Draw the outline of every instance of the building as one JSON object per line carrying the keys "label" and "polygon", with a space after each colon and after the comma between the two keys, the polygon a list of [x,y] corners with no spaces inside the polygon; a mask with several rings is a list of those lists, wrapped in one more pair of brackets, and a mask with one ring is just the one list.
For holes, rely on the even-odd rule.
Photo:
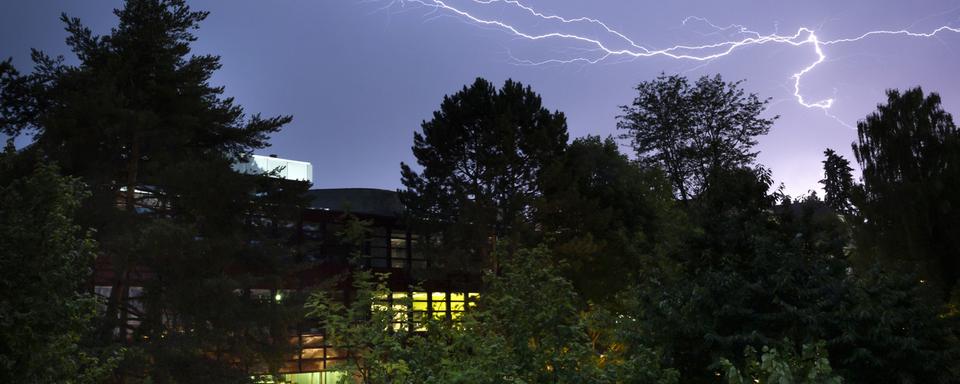
{"label": "building", "polygon": [[[362,262],[374,272],[390,274],[389,287],[397,295],[408,295],[412,302],[409,319],[428,317],[456,320],[477,297],[481,287],[480,274],[451,276],[441,273],[417,247],[417,237],[403,225],[404,207],[395,191],[364,188],[342,188],[338,189],[312,189],[307,193],[308,205],[300,214],[296,227],[296,247],[303,267],[285,279],[282,289],[271,288],[251,289],[250,294],[266,300],[280,300],[295,292],[308,292],[326,280],[349,271],[351,247],[342,241],[341,232],[348,214],[370,223],[370,233],[361,246]],[[335,369],[344,359],[342,352],[326,341],[323,329],[314,321],[306,319],[289,333],[296,351],[281,369],[286,381],[301,384],[334,383],[342,374]],[[276,178],[312,182],[312,167],[310,163],[279,158],[275,156],[255,156],[246,162],[235,164],[234,169],[241,173],[268,174]],[[95,272],[95,292],[101,297],[110,297],[112,270],[109,264],[98,263]],[[143,310],[136,302],[144,289],[132,283],[123,296],[134,309]],[[136,314],[125,314],[129,328],[134,328],[140,324]],[[141,269],[134,271],[140,281],[152,278],[150,270]],[[344,297],[349,297],[349,287],[344,286]],[[421,288],[416,291],[409,289],[414,285]]]}

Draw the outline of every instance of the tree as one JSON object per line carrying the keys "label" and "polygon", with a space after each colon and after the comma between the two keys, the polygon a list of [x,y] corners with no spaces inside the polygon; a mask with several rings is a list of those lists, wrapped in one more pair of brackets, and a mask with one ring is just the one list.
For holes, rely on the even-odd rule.
{"label": "tree", "polygon": [[391,292],[383,283],[385,276],[374,276],[361,268],[351,272],[352,295],[340,299],[329,290],[315,292],[309,300],[310,314],[321,321],[332,343],[340,345],[348,363],[340,368],[363,383],[580,383],[618,383],[645,382],[665,384],[677,383],[677,373],[661,365],[659,355],[645,345],[628,343],[637,340],[632,323],[607,311],[585,316],[580,313],[578,300],[571,284],[543,261],[551,257],[545,246],[532,249],[520,249],[504,259],[502,275],[488,275],[490,289],[482,294],[477,302],[456,320],[410,317],[410,297],[404,292]]}
{"label": "tree", "polygon": [[93,332],[96,301],[85,288],[89,277],[89,266],[94,257],[95,243],[88,232],[73,221],[81,199],[85,194],[83,185],[75,178],[61,176],[55,166],[41,160],[21,159],[10,142],[0,157],[0,293],[0,382],[40,382],[95,383],[105,378],[116,363],[116,358],[101,361],[100,353],[83,343]]}
{"label": "tree", "polygon": [[401,164],[404,189],[400,191],[401,199],[409,210],[416,226],[427,229],[425,235],[440,233],[447,263],[454,264],[459,261],[478,261],[490,254],[494,239],[517,239],[530,229],[527,224],[535,197],[540,193],[537,179],[543,169],[563,153],[567,140],[567,129],[564,115],[559,112],[551,112],[542,106],[541,98],[529,87],[508,79],[499,91],[488,81],[478,78],[473,84],[450,96],[446,96],[431,120],[421,123],[422,131],[414,134],[413,153],[422,169],[419,173],[406,164]]}
{"label": "tree", "polygon": [[722,357],[739,356],[746,347],[760,348],[766,345],[774,345],[785,338],[806,343],[826,338],[824,328],[832,321],[830,314],[842,299],[842,288],[847,271],[843,256],[846,234],[841,228],[843,224],[822,202],[806,200],[800,203],[788,203],[769,191],[771,182],[769,174],[756,169],[745,168],[719,171],[711,182],[714,187],[707,190],[689,205],[690,221],[674,236],[685,240],[673,246],[660,248],[645,268],[640,270],[635,291],[637,306],[629,312],[646,329],[644,343],[662,348],[665,359],[682,374],[681,382],[700,383],[715,382],[715,372],[705,369]]}
{"label": "tree", "polygon": [[764,346],[758,358],[755,348],[748,347],[745,351],[746,365],[743,369],[739,369],[730,361],[722,358],[719,363],[729,384],[750,384],[755,383],[764,384],[787,383],[810,384],[841,384],[844,380],[834,373],[829,362],[824,342],[802,345],[800,354],[795,353],[790,342],[785,340],[781,349]]}
{"label": "tree", "polygon": [[217,87],[208,82],[220,65],[218,56],[189,54],[194,31],[208,14],[194,11],[182,0],[130,0],[114,12],[120,22],[107,36],[96,36],[76,18],[62,17],[68,33],[67,43],[80,62],[75,67],[34,50],[35,71],[21,76],[8,63],[0,77],[0,130],[9,135],[32,133],[33,141],[26,150],[44,152],[67,174],[82,178],[92,194],[83,200],[78,221],[96,230],[99,256],[112,267],[106,309],[99,319],[102,344],[130,344],[131,355],[120,368],[118,376],[162,382],[236,382],[277,367],[287,351],[286,338],[290,322],[299,320],[298,309],[252,297],[250,288],[278,289],[282,273],[295,252],[288,245],[292,229],[285,224],[297,219],[300,192],[307,189],[306,183],[285,183],[262,176],[241,175],[230,168],[235,161],[266,145],[269,135],[291,120],[288,116],[265,118],[249,116]]}
{"label": "tree", "polygon": [[851,200],[854,187],[849,161],[837,154],[831,149],[827,149],[823,152],[826,158],[823,162],[824,178],[819,182],[823,185],[825,196],[824,200],[827,205],[839,213],[849,215],[854,212]]}
{"label": "tree", "polygon": [[326,332],[327,342],[342,349],[347,364],[342,369],[353,374],[345,376],[341,381],[350,382],[350,375],[364,384],[402,382],[410,373],[404,358],[404,341],[409,330],[406,325],[406,309],[410,307],[410,297],[398,297],[395,304],[388,298],[393,294],[386,284],[388,276],[384,274],[376,274],[360,266],[362,256],[359,250],[369,231],[369,224],[350,215],[341,234],[354,250],[351,255],[353,267],[348,274],[337,278],[347,278],[351,284],[348,295],[335,287],[313,291],[306,304],[308,318],[317,320]]}
{"label": "tree", "polygon": [[536,206],[536,220],[558,264],[558,270],[572,283],[580,296],[596,303],[612,301],[613,297],[633,282],[644,258],[651,254],[657,244],[665,242],[664,234],[678,215],[673,203],[670,187],[659,170],[638,166],[621,153],[612,137],[602,141],[598,136],[588,136],[573,141],[562,156],[545,170],[540,180],[542,195]]}
{"label": "tree", "polygon": [[941,288],[945,297],[956,284],[960,273],[960,240],[954,231],[960,224],[960,196],[956,192],[960,186],[960,133],[951,116],[941,108],[939,94],[933,93],[925,96],[921,88],[915,88],[902,93],[893,89],[887,92],[888,100],[858,124],[858,142],[852,145],[855,156],[862,169],[862,196],[856,204],[865,220],[860,229],[862,243],[857,246],[875,259],[884,260],[889,265],[908,268],[920,267],[921,277]]}
{"label": "tree", "polygon": [[708,188],[711,176],[719,170],[746,166],[752,163],[757,153],[751,151],[756,142],[755,137],[767,133],[777,117],[767,119],[760,117],[770,99],[762,100],[755,94],[747,94],[740,88],[741,82],[724,82],[719,75],[712,77],[703,76],[692,85],[685,76],[660,74],[655,80],[642,82],[636,87],[638,94],[631,105],[621,106],[623,115],[619,116],[618,128],[628,131],[620,137],[630,141],[642,162],[660,167],[666,172],[676,192],[682,200],[692,199]]}
{"label": "tree", "polygon": [[880,382],[905,383],[953,383],[960,377],[960,366],[956,363],[960,357],[960,344],[958,340],[957,315],[943,312],[941,301],[931,291],[929,284],[919,284],[916,275],[884,271],[880,266],[875,265],[867,269],[856,271],[846,283],[840,305],[827,314],[826,331],[823,338],[827,341],[834,367],[849,383],[871,383]]}

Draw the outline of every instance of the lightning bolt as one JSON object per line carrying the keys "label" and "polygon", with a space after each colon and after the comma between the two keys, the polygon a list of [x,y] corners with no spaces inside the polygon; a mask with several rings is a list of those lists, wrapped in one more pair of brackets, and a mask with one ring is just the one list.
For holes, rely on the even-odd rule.
{"label": "lightning bolt", "polygon": [[[814,29],[801,27],[793,35],[763,34],[738,24],[722,26],[711,23],[708,19],[694,16],[688,17],[682,21],[683,26],[693,22],[701,23],[713,29],[715,34],[731,32],[739,38],[703,45],[678,45],[661,49],[655,49],[643,46],[599,19],[587,17],[568,18],[542,12],[517,0],[465,0],[478,6],[506,6],[539,20],[562,24],[583,24],[600,28],[609,37],[606,42],[598,38],[560,30],[540,33],[528,32],[517,26],[499,19],[481,17],[459,6],[451,5],[450,0],[394,0],[387,6],[397,4],[402,6],[409,4],[430,8],[437,12],[443,12],[474,24],[500,29],[516,37],[533,41],[551,39],[562,40],[584,44],[597,54],[591,57],[579,56],[561,59],[551,59],[536,61],[514,58],[519,64],[532,65],[583,63],[594,64],[616,57],[632,59],[659,57],[700,62],[706,62],[727,56],[739,49],[749,46],[771,44],[784,44],[796,47],[807,46],[811,47],[816,56],[815,60],[791,76],[793,83],[793,96],[798,103],[805,108],[822,110],[825,114],[848,128],[853,128],[829,112],[835,101],[831,98],[808,102],[801,92],[801,84],[804,77],[827,59],[824,47],[840,44],[857,42],[875,36],[901,36],[919,38],[930,38],[945,32],[960,33],[960,28],[942,26],[929,32],[915,32],[907,30],[876,30],[866,32],[858,36],[831,40],[821,40]],[[614,44],[622,45],[615,49]]]}

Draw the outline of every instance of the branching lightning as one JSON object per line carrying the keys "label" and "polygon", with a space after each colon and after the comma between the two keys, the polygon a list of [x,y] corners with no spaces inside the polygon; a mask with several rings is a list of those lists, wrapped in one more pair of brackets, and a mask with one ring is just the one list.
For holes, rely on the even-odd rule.
{"label": "branching lightning", "polygon": [[[500,29],[518,38],[533,40],[557,39],[584,44],[592,48],[593,56],[579,56],[568,58],[536,61],[516,59],[518,63],[532,65],[581,63],[594,64],[616,57],[636,59],[651,57],[664,57],[673,59],[705,62],[726,56],[738,49],[750,46],[770,44],[784,44],[796,47],[810,46],[817,58],[790,77],[793,82],[793,96],[799,104],[806,108],[819,109],[845,126],[851,127],[829,113],[834,103],[834,98],[811,101],[806,100],[801,92],[802,78],[828,59],[823,47],[840,44],[857,42],[874,36],[893,35],[920,38],[930,38],[945,32],[960,33],[960,27],[942,26],[929,32],[915,32],[907,30],[879,30],[869,31],[855,37],[830,40],[821,40],[813,29],[801,27],[793,35],[763,34],[749,29],[742,25],[719,26],[702,17],[691,16],[682,21],[683,26],[695,21],[714,29],[715,33],[732,32],[736,39],[701,45],[680,45],[659,49],[645,47],[598,19],[587,17],[568,18],[557,15],[543,13],[517,0],[464,0],[479,6],[505,5],[539,20],[562,24],[583,24],[598,27],[608,36],[606,40],[561,30],[539,33],[525,31],[520,27],[500,19],[483,17],[457,6],[451,4],[451,0],[393,0],[392,4],[411,4],[431,8],[435,11],[449,14],[471,23]],[[620,44],[623,48],[614,48]]]}

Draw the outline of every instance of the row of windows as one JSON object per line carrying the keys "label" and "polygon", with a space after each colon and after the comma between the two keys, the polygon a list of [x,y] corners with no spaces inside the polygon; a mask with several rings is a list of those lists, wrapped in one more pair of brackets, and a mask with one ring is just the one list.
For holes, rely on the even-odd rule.
{"label": "row of windows", "polygon": [[[404,230],[386,227],[373,227],[368,237],[362,244],[361,252],[365,257],[370,266],[375,268],[412,269],[424,269],[428,267],[427,259],[416,249],[417,236],[409,233]],[[341,242],[342,238],[340,233],[343,229],[343,225],[338,223],[304,223],[303,228],[307,259],[314,261],[319,261],[332,258],[345,258],[350,248]]]}
{"label": "row of windows", "polygon": [[379,298],[372,306],[372,311],[392,311],[392,318],[391,322],[393,329],[398,330],[405,329],[412,325],[415,330],[424,330],[424,323],[429,319],[439,320],[458,321],[462,319],[464,312],[475,306],[480,293],[471,292],[467,293],[461,292],[393,292],[388,296]]}

